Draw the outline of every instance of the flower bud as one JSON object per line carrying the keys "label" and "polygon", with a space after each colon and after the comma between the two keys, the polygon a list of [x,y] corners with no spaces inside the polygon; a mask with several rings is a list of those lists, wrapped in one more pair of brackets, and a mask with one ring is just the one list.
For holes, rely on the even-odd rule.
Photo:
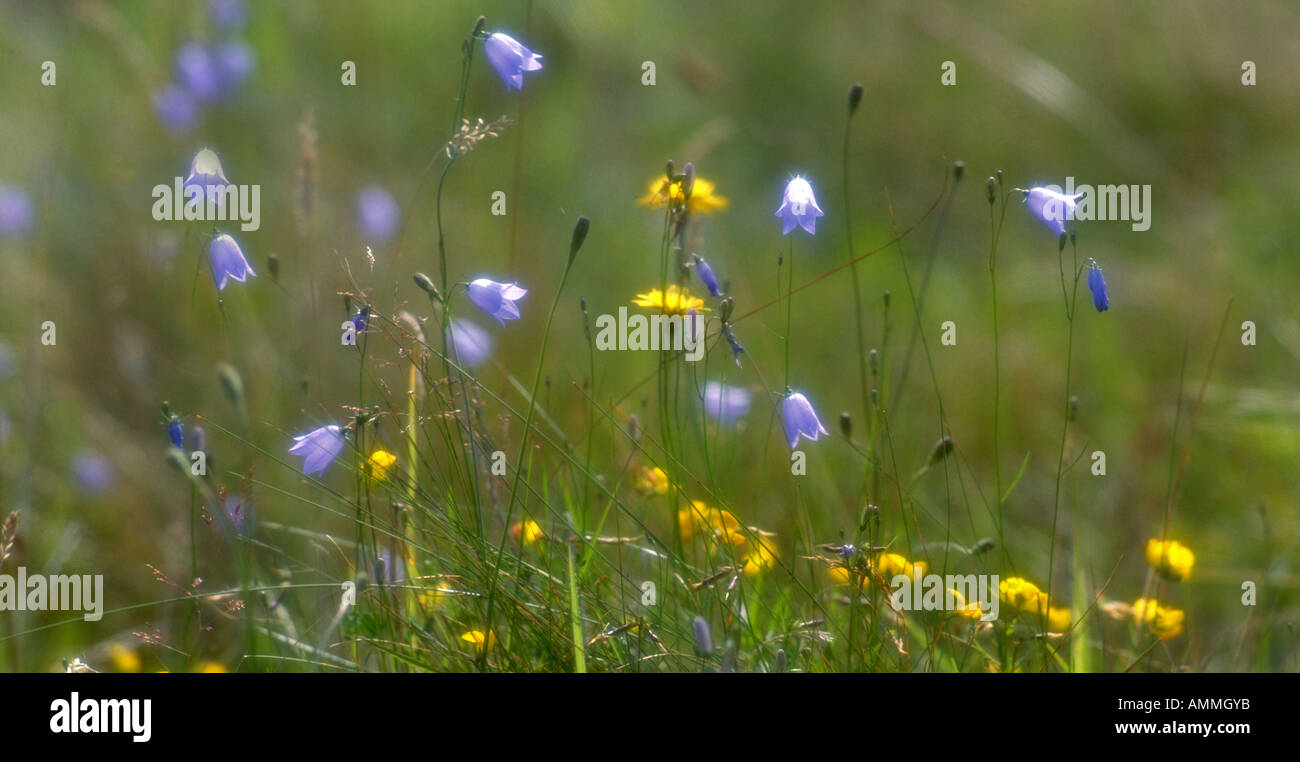
{"label": "flower bud", "polygon": [[848,97],[848,103],[849,115],[852,116],[860,104],[864,90],[864,86],[860,83],[854,83],[850,89]]}
{"label": "flower bud", "polygon": [[851,438],[852,432],[852,422],[850,413],[847,411],[843,411],[840,416],[840,428],[841,432],[845,438]]}
{"label": "flower bud", "polygon": [[590,220],[585,216],[580,216],[576,222],[573,230],[569,255],[569,265],[571,266],[578,252],[582,246],[589,231],[590,225]]}
{"label": "flower bud", "polygon": [[989,177],[986,181],[987,200],[989,204],[994,204],[996,201],[996,192],[997,182],[993,177]]}
{"label": "flower bud", "polygon": [[413,280],[418,287],[427,293],[430,297],[441,301],[441,298],[436,287],[430,277],[422,272],[416,272],[413,276]]}
{"label": "flower bud", "polygon": [[960,182],[964,174],[964,162],[959,160],[954,162],[953,167],[953,177],[955,182]]}

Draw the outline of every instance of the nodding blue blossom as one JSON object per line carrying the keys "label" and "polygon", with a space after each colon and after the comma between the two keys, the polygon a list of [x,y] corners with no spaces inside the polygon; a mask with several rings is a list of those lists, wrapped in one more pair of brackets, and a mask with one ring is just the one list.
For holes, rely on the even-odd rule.
{"label": "nodding blue blossom", "polygon": [[703,396],[703,404],[706,415],[724,425],[729,425],[746,416],[750,408],[752,396],[749,390],[742,387],[734,387],[725,385],[718,382],[708,382],[705,386]]}
{"label": "nodding blue blossom", "polygon": [[240,86],[253,71],[255,58],[251,47],[242,40],[232,39],[217,44],[209,53],[216,71],[219,85],[218,96],[227,96]]}
{"label": "nodding blue blossom", "polygon": [[364,188],[357,194],[355,206],[358,224],[364,238],[369,242],[375,244],[384,244],[397,233],[400,223],[400,210],[393,196],[383,187],[372,185]]}
{"label": "nodding blue blossom", "polygon": [[210,259],[213,275],[219,291],[224,290],[229,278],[243,283],[247,276],[256,276],[237,242],[229,234],[222,234],[215,237],[212,241],[209,248]]}
{"label": "nodding blue blossom", "polygon": [[516,301],[526,294],[527,290],[520,287],[515,283],[501,283],[484,278],[480,278],[468,283],[468,295],[472,302],[485,312],[497,320],[503,327],[507,319],[519,320],[520,314]]}
{"label": "nodding blue blossom", "polygon": [[222,78],[217,62],[206,46],[195,40],[184,45],[177,51],[175,62],[177,79],[183,87],[199,101],[211,101],[219,97],[223,90]]}
{"label": "nodding blue blossom", "polygon": [[812,441],[817,441],[820,434],[830,434],[821,424],[811,404],[803,394],[789,391],[782,401],[782,413],[784,428],[790,448],[796,449],[800,435]]}
{"label": "nodding blue blossom", "polygon": [[825,215],[817,204],[812,187],[806,179],[796,175],[786,186],[781,204],[774,216],[783,218],[783,235],[788,235],[797,226],[801,226],[810,236],[815,234],[816,219]]}
{"label": "nodding blue blossom", "polygon": [[702,258],[697,255],[693,255],[697,274],[702,284],[705,285],[711,296],[718,297],[722,296],[717,279],[709,264]]}
{"label": "nodding blue blossom", "polygon": [[738,367],[741,367],[741,355],[745,353],[745,349],[740,343],[729,326],[723,328],[723,334],[729,345],[733,353],[733,357]]}
{"label": "nodding blue blossom", "polygon": [[247,9],[244,0],[209,0],[208,5],[209,14],[216,25],[227,30],[236,30],[243,27],[247,20]]}
{"label": "nodding blue blossom", "polygon": [[369,307],[363,306],[350,319],[355,332],[359,334],[364,331],[368,323],[369,311]]}
{"label": "nodding blue blossom", "polygon": [[1072,220],[1076,205],[1077,196],[1068,196],[1045,187],[1035,187],[1025,192],[1025,202],[1029,209],[1046,224],[1058,237],[1066,232],[1065,221]]}
{"label": "nodding blue blossom", "polygon": [[181,422],[178,418],[174,417],[169,422],[168,432],[170,440],[177,449],[184,449],[184,443],[183,426]]}
{"label": "nodding blue blossom", "polygon": [[344,433],[339,425],[325,425],[304,435],[296,436],[294,445],[289,449],[289,453],[304,458],[302,469],[305,475],[321,474],[343,450],[346,442]]}
{"label": "nodding blue blossom", "polygon": [[88,449],[84,449],[75,456],[72,464],[72,468],[75,482],[80,490],[86,494],[95,495],[104,493],[111,489],[116,481],[116,473],[111,463],[103,455],[96,451]]}
{"label": "nodding blue blossom", "polygon": [[216,153],[210,149],[205,147],[196,153],[191,163],[190,171],[184,183],[188,195],[190,187],[198,187],[204,189],[205,193],[209,193],[232,183],[226,177],[220,160]]}
{"label": "nodding blue blossom", "polygon": [[476,324],[466,319],[451,320],[448,335],[456,353],[454,360],[462,367],[475,368],[481,365],[490,357],[493,347],[493,338],[489,333]]}
{"label": "nodding blue blossom", "polygon": [[1093,296],[1093,302],[1096,310],[1100,312],[1108,310],[1109,303],[1106,284],[1100,267],[1094,260],[1091,265],[1088,277],[1088,284]]}
{"label": "nodding blue blossom", "polygon": [[185,89],[169,83],[166,87],[154,94],[153,101],[155,112],[165,129],[173,133],[185,132],[195,124],[199,115],[199,105]]}
{"label": "nodding blue blossom", "polygon": [[191,439],[192,451],[199,451],[206,452],[206,431],[200,426],[194,426],[191,431]]}
{"label": "nodding blue blossom", "polygon": [[693,627],[697,651],[701,654],[710,654],[713,650],[713,645],[710,628],[707,621],[702,616],[698,616],[693,619]]}
{"label": "nodding blue blossom", "polygon": [[22,189],[15,186],[0,184],[0,238],[17,237],[26,233],[31,227],[33,219],[33,212],[31,203],[27,195]]}
{"label": "nodding blue blossom", "polygon": [[484,41],[484,49],[487,59],[507,86],[507,90],[522,88],[523,72],[540,70],[542,66],[541,61],[542,56],[532,51],[510,36],[502,33],[493,33]]}

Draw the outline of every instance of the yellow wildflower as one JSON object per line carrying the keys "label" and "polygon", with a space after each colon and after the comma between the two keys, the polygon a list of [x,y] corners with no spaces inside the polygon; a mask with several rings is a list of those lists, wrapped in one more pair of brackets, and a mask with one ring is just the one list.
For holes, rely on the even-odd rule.
{"label": "yellow wildflower", "polygon": [[1163,542],[1152,538],[1147,544],[1146,553],[1147,560],[1161,575],[1173,581],[1181,581],[1187,579],[1190,574],[1195,561],[1195,556],[1190,549],[1173,540]]}
{"label": "yellow wildflower", "polygon": [[632,303],[637,306],[653,308],[666,315],[685,315],[692,309],[699,311],[709,311],[702,298],[692,296],[689,290],[675,285],[669,285],[666,293],[656,288],[652,288],[649,292],[642,294],[637,294]]}
{"label": "yellow wildflower", "polygon": [[545,533],[539,524],[533,520],[529,519],[513,525],[510,530],[511,535],[514,540],[524,545],[528,545],[546,537]]}
{"label": "yellow wildflower", "polygon": [[495,638],[493,634],[477,630],[471,630],[461,634],[461,640],[475,645],[476,650],[481,651],[485,648],[489,650],[495,645]]}
{"label": "yellow wildflower", "polygon": [[1138,622],[1145,622],[1154,633],[1162,640],[1168,640],[1178,636],[1183,632],[1183,625],[1185,617],[1185,612],[1179,609],[1159,605],[1157,601],[1141,598],[1132,605],[1133,615]]}
{"label": "yellow wildflower", "polygon": [[218,662],[212,661],[205,661],[197,665],[194,671],[198,673],[207,673],[214,674],[230,672],[225,666]]}
{"label": "yellow wildflower", "polygon": [[633,485],[639,492],[652,495],[664,495],[668,492],[669,482],[667,474],[658,466],[649,468],[641,467],[634,474]]}
{"label": "yellow wildflower", "polygon": [[1006,603],[1021,612],[1039,613],[1046,604],[1046,597],[1036,585],[1022,578],[1012,577],[1000,581],[999,586],[1000,598]]}
{"label": "yellow wildflower", "polygon": [[397,460],[396,456],[386,450],[380,449],[372,452],[365,466],[366,474],[369,479],[373,482],[378,482],[386,479],[388,470]]}
{"label": "yellow wildflower", "polygon": [[980,620],[984,613],[978,601],[966,602],[963,595],[958,591],[954,589],[949,589],[948,592],[953,597],[954,605],[954,613],[959,617],[972,620]]}
{"label": "yellow wildflower", "polygon": [[[712,182],[697,176],[694,181],[692,192],[687,204],[687,211],[693,214],[706,214],[727,208],[728,199],[714,193],[715,187]],[[639,205],[653,207],[661,207],[670,203],[675,207],[682,205],[683,190],[681,181],[671,182],[665,177],[661,176],[652,180],[648,186],[648,194],[637,201]]]}
{"label": "yellow wildflower", "polygon": [[887,581],[900,574],[910,578],[914,576],[914,572],[918,570],[923,577],[926,569],[925,561],[910,562],[901,555],[892,553],[881,553],[874,564],[879,572]]}
{"label": "yellow wildflower", "polygon": [[741,525],[738,519],[728,511],[710,507],[702,501],[696,500],[690,507],[681,509],[677,514],[684,543],[688,542],[694,537],[696,532],[711,534],[715,541],[729,546],[738,546],[746,542],[746,536],[741,530]]}
{"label": "yellow wildflower", "polygon": [[1047,616],[1047,624],[1049,632],[1063,633],[1069,631],[1072,624],[1072,620],[1071,611],[1067,608],[1062,608],[1049,606]]}
{"label": "yellow wildflower", "polygon": [[743,563],[743,572],[749,576],[754,576],[775,564],[777,557],[774,546],[761,537],[754,543],[749,543],[752,548],[745,556]]}

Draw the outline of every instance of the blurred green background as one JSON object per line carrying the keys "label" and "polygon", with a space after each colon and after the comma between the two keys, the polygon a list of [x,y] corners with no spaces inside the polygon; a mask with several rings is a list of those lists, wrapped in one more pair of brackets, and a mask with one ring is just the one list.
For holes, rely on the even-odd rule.
{"label": "blurred green background", "polygon": [[[466,116],[516,121],[455,164],[443,198],[451,279],[517,280],[530,289],[522,320],[494,333],[497,359],[518,378],[531,379],[544,315],[558,282],[575,217],[590,216],[593,229],[558,309],[547,370],[546,407],[576,442],[585,428],[587,360],[578,301],[607,314],[658,283],[662,214],[635,204],[669,159],[692,162],[730,206],[693,222],[692,235],[743,313],[777,296],[777,255],[788,246],[772,213],[790,176],[809,177],[825,212],[816,236],[794,240],[798,282],[846,262],[845,216],[861,254],[888,240],[931,208],[955,159],[966,164],[937,246],[922,319],[951,432],[981,490],[992,493],[992,345],[984,178],[1002,169],[1009,187],[1063,182],[1152,185],[1152,228],[1139,234],[1123,222],[1080,223],[1078,255],[1099,261],[1110,287],[1110,311],[1094,313],[1085,290],[1075,332],[1073,388],[1079,411],[1071,445],[1108,453],[1105,478],[1077,466],[1066,488],[1055,584],[1068,590],[1069,550],[1076,542],[1095,582],[1130,602],[1141,590],[1146,539],[1158,535],[1172,466],[1228,300],[1234,300],[1196,431],[1170,534],[1197,552],[1196,574],[1170,597],[1189,617],[1177,658],[1192,669],[1295,669],[1300,318],[1297,314],[1300,150],[1299,7],[1292,3],[600,2],[251,2],[243,28],[223,31],[202,2],[0,3],[0,180],[29,194],[34,221],[25,233],[2,238],[0,512],[20,511],[16,561],[32,569],[105,574],[109,609],[174,596],[144,564],[186,577],[189,485],[165,464],[164,399],[193,427],[200,414],[280,456],[296,435],[356,404],[356,357],[338,348],[344,289],[369,289],[378,310],[432,314],[410,274],[438,269],[431,188],[425,170],[450,135],[462,42],[478,15],[542,53],[544,68],[510,94],[480,56],[470,76]],[[1065,333],[1053,236],[1016,201],[1008,212],[998,260],[1004,486],[1029,452],[1028,470],[1007,504],[1009,549],[1020,571],[1044,586],[1064,383]],[[759,395],[743,429],[723,438],[719,488],[743,520],[793,538],[804,511],[829,543],[857,522],[861,460],[838,436],[809,447],[809,473],[797,502],[779,427],[754,367],[779,394],[785,316],[773,306],[735,326],[748,351],[745,368],[710,364]],[[223,319],[202,254],[208,226],[153,221],[151,187],[185,173],[195,151],[216,149],[232,182],[262,185],[261,230],[234,233],[259,276],[226,288]],[[840,410],[860,411],[849,275],[843,271],[794,296],[792,378],[834,432]],[[167,130],[152,99],[175,75],[175,54],[186,42],[236,36],[248,44],[254,68],[235,93],[203,109],[189,130]],[[935,233],[937,210],[911,236],[859,264],[872,347],[880,343],[882,293],[891,291],[893,378],[914,319],[900,256],[917,284]],[[167,616],[150,608],[0,642],[6,669],[50,669]],[[936,399],[919,345],[892,426],[899,474],[919,469],[939,433]],[[596,356],[596,398],[651,421],[653,356],[609,353]],[[374,245],[371,271],[353,207],[358,190],[374,183],[389,189],[407,216],[403,242]],[[206,426],[214,462],[292,490],[300,477]],[[330,523],[262,491],[249,499],[258,519],[327,529]],[[840,164],[847,91],[854,81],[866,86],[850,145],[851,208],[845,209]],[[73,469],[86,450],[102,453],[116,477],[104,491],[80,489]],[[968,545],[992,533],[986,510],[957,503],[952,540]],[[239,369],[248,395],[246,428],[222,393],[215,369],[224,361]],[[0,637],[60,620],[63,615],[0,613]],[[916,496],[937,512],[946,495],[942,479],[922,483]],[[628,449],[605,431],[608,473],[620,469]],[[1259,582],[1259,606],[1249,617],[1240,600],[1242,580]],[[300,212],[304,156],[310,159],[312,209]],[[957,346],[938,346],[939,323],[956,322]],[[489,214],[493,191],[508,193],[508,215]],[[40,345],[40,324],[56,321],[57,346]],[[342,61],[356,62],[356,87],[340,84]],[[41,86],[41,63],[57,63],[57,85]],[[1240,324],[1256,323],[1258,345],[1242,346]],[[506,393],[500,369],[486,369],[483,384]],[[1242,61],[1256,63],[1258,85],[1242,86]],[[956,63],[956,86],[940,85],[942,62]],[[643,61],[656,63],[656,85],[641,85]],[[395,365],[385,375],[400,399],[403,380]],[[1182,427],[1173,431],[1184,361]],[[928,539],[944,532],[923,520]]]}

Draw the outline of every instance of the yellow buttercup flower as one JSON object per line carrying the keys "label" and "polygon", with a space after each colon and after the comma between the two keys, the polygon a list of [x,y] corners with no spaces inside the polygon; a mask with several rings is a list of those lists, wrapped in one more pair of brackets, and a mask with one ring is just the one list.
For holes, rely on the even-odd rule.
{"label": "yellow buttercup flower", "polygon": [[[712,182],[697,176],[694,181],[691,196],[686,203],[688,212],[695,214],[707,214],[727,208],[728,199],[715,194],[715,187]],[[680,206],[683,198],[683,189],[681,181],[670,182],[666,177],[661,176],[652,180],[648,186],[648,194],[637,201],[639,205],[653,207],[662,207],[670,203],[675,207]]]}
{"label": "yellow buttercup flower", "polygon": [[883,553],[875,560],[875,566],[879,572],[887,581],[900,574],[910,578],[914,576],[914,572],[918,570],[923,577],[927,566],[924,561],[910,562],[904,557],[898,554],[890,553]]}
{"label": "yellow buttercup flower", "polygon": [[528,545],[546,537],[545,533],[536,521],[530,519],[525,521],[514,524],[510,530],[512,538],[524,545]]}
{"label": "yellow buttercup flower", "polygon": [[198,673],[208,673],[212,674],[223,673],[228,673],[229,671],[225,666],[220,663],[212,661],[206,661],[197,665],[194,671]]}
{"label": "yellow buttercup flower", "polygon": [[677,515],[684,543],[689,541],[698,533],[709,533],[716,542],[731,546],[738,546],[746,542],[746,536],[741,530],[741,525],[738,519],[728,511],[711,507],[702,501],[695,500],[691,506],[680,510]]}
{"label": "yellow buttercup flower", "polygon": [[755,542],[748,543],[751,549],[745,556],[743,562],[743,572],[749,576],[754,576],[775,564],[777,557],[774,546],[761,537]]}
{"label": "yellow buttercup flower", "polygon": [[1072,622],[1071,611],[1067,608],[1061,608],[1049,606],[1047,616],[1047,625],[1050,632],[1062,633],[1066,632],[1070,629]]}
{"label": "yellow buttercup flower", "polygon": [[1173,581],[1181,581],[1187,579],[1190,574],[1195,561],[1195,556],[1190,549],[1173,540],[1163,542],[1152,538],[1147,544],[1146,553],[1147,560],[1161,575]]}
{"label": "yellow buttercup flower", "polygon": [[471,630],[461,634],[461,640],[475,645],[476,650],[481,652],[485,648],[489,650],[495,645],[495,638],[493,634],[477,630]]}
{"label": "yellow buttercup flower", "polygon": [[1002,601],[1020,612],[1039,613],[1046,604],[1046,597],[1038,587],[1031,582],[1019,577],[1012,577],[999,581],[999,593]]}
{"label": "yellow buttercup flower", "polygon": [[634,473],[633,486],[640,492],[651,495],[666,495],[670,486],[667,474],[660,468],[656,466],[649,468],[641,467]]}
{"label": "yellow buttercup flower", "polygon": [[654,287],[649,292],[642,294],[637,294],[632,303],[637,306],[654,308],[664,315],[684,315],[692,309],[699,311],[709,311],[703,299],[691,295],[689,289],[680,288],[676,285],[669,285],[666,293]]}
{"label": "yellow buttercup flower", "polygon": [[1178,636],[1182,633],[1185,616],[1185,612],[1179,609],[1159,605],[1157,601],[1144,598],[1140,598],[1132,605],[1132,612],[1135,619],[1139,622],[1145,622],[1151,630],[1162,640],[1168,640]]}
{"label": "yellow buttercup flower", "polygon": [[386,479],[388,470],[397,460],[396,456],[386,450],[380,449],[373,452],[369,457],[365,467],[367,477],[373,482],[379,482]]}

